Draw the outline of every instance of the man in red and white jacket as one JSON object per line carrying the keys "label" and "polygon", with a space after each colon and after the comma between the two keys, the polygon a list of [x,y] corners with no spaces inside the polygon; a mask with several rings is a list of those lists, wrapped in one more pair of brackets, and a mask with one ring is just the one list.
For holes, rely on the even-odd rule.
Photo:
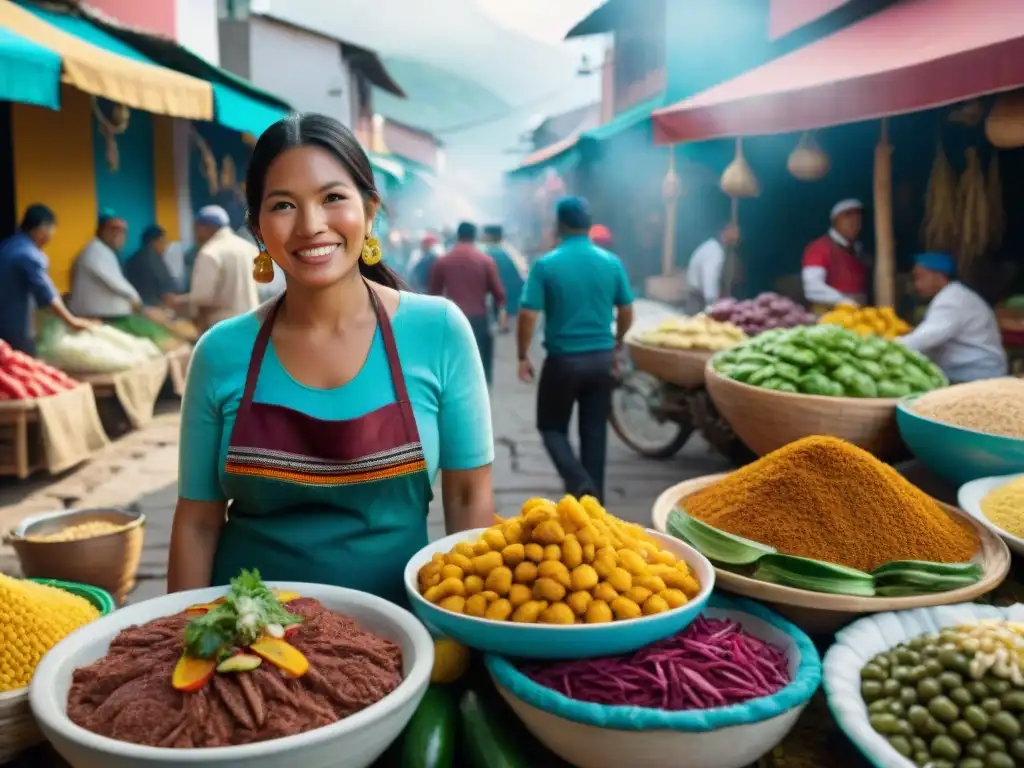
{"label": "man in red and white jacket", "polygon": [[864,206],[858,199],[848,199],[835,204],[830,215],[831,225],[828,232],[810,243],[804,250],[801,275],[805,298],[811,304],[815,311],[824,312],[841,303],[860,305],[866,301],[870,270],[868,260],[862,255],[858,238],[861,232]]}

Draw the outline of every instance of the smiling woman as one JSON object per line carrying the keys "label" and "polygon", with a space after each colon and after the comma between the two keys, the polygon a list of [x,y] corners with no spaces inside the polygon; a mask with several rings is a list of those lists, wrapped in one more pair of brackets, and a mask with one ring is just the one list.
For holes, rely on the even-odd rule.
{"label": "smiling woman", "polygon": [[403,604],[402,569],[409,558],[427,543],[427,514],[436,475],[441,472],[446,527],[449,533],[489,525],[494,509],[491,473],[493,449],[489,402],[480,360],[467,319],[447,300],[402,292],[398,280],[380,261],[380,249],[372,233],[379,200],[368,158],[351,132],[330,117],[295,115],[270,126],[255,146],[247,180],[249,224],[263,251],[257,262],[269,259],[285,274],[287,288],[283,297],[253,313],[220,323],[204,335],[195,349],[182,409],[179,490],[171,543],[168,584],[171,591],[225,583],[242,568],[257,568],[267,580],[318,582],[363,590]]}

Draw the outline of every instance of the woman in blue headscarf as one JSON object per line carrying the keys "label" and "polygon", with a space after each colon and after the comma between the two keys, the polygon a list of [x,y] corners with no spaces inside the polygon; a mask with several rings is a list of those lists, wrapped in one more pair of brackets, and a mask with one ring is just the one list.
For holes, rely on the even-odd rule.
{"label": "woman in blue headscarf", "polygon": [[166,302],[167,297],[181,292],[180,288],[172,276],[164,259],[168,244],[165,230],[158,226],[152,225],[146,229],[142,236],[142,244],[139,250],[129,259],[124,268],[124,274],[138,292],[145,306],[157,306]]}

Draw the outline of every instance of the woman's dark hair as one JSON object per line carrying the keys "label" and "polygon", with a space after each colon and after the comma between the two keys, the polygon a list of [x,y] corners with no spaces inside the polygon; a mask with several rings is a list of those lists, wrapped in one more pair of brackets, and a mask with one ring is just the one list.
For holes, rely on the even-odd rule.
{"label": "woman's dark hair", "polygon": [[[267,128],[256,143],[248,168],[246,181],[247,221],[254,235],[263,198],[267,173],[272,162],[286,150],[298,147],[318,147],[329,151],[348,170],[366,202],[380,202],[380,195],[375,185],[373,171],[368,157],[358,140],[350,130],[334,118],[318,113],[292,114]],[[381,261],[370,267],[360,258],[357,263],[361,275],[367,279],[390,288],[399,289],[404,287],[398,275]]]}
{"label": "woman's dark hair", "polygon": [[37,203],[29,206],[26,210],[20,225],[20,230],[25,233],[30,233],[39,227],[45,225],[51,225],[56,223],[56,217],[53,211],[48,207],[42,204]]}

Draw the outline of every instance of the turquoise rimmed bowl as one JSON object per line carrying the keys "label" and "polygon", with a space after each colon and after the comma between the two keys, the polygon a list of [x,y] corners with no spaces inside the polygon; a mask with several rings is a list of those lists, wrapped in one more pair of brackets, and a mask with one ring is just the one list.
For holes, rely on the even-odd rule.
{"label": "turquoise rimmed bowl", "polygon": [[410,559],[404,573],[405,586],[414,614],[434,632],[453,639],[471,648],[502,655],[533,659],[588,658],[626,653],[675,634],[690,624],[705,606],[715,583],[715,571],[710,562],[694,548],[673,537],[650,530],[646,532],[658,540],[660,546],[686,562],[700,583],[701,591],[684,606],[661,614],[603,624],[550,625],[517,623],[473,617],[447,611],[425,600],[418,590],[418,571],[437,553],[448,553],[460,542],[477,540],[486,529],[482,528],[452,535],[431,543]]}
{"label": "turquoise rimmed bowl", "polygon": [[919,415],[913,409],[913,403],[920,395],[915,395],[901,400],[897,405],[896,412],[897,423],[902,439],[918,459],[931,470],[955,486],[986,477],[1024,472],[1024,440],[981,432],[951,425]]}
{"label": "turquoise rimmed bowl", "polygon": [[738,621],[745,631],[785,649],[790,663],[791,683],[773,695],[737,705],[705,710],[672,712],[628,706],[614,707],[573,700],[531,680],[505,657],[488,654],[484,660],[498,690],[524,724],[548,749],[579,768],[656,768],[685,764],[689,768],[746,768],[785,739],[821,682],[821,659],[810,638],[796,626],[753,601],[713,595],[703,613],[712,618],[729,618]]}

